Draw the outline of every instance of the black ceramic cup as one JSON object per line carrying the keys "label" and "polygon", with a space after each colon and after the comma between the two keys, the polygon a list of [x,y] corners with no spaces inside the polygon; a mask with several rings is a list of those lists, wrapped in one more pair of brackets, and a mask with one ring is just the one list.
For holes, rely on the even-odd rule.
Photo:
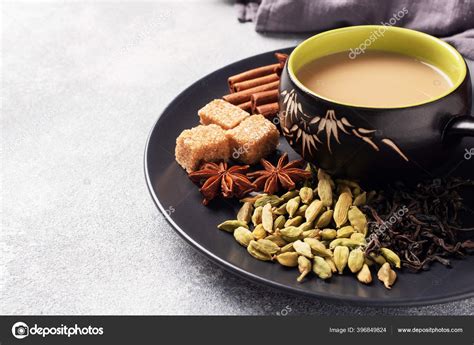
{"label": "black ceramic cup", "polygon": [[[474,136],[474,117],[469,115],[471,107],[471,82],[467,65],[461,55],[450,45],[432,36],[416,31],[397,27],[379,26],[354,26],[328,31],[314,36],[301,43],[290,55],[281,76],[279,101],[280,107],[279,117],[282,131],[291,146],[305,159],[337,176],[361,180],[382,180],[404,179],[417,180],[447,169],[446,163],[463,136]],[[309,62],[324,56],[346,51],[350,54],[362,54],[367,50],[396,52],[423,60],[439,68],[451,79],[453,86],[448,92],[422,103],[396,107],[372,107],[347,104],[323,97],[308,89],[296,76],[300,68]]]}

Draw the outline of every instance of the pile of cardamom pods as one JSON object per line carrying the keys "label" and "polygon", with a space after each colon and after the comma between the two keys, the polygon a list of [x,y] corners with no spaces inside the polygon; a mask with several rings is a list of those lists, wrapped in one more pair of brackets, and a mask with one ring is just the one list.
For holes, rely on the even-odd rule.
{"label": "pile of cardamom pods", "polygon": [[[218,225],[219,229],[232,233],[236,241],[247,249],[248,253],[258,260],[275,261],[286,267],[298,267],[300,274],[296,280],[301,283],[310,272],[322,279],[330,279],[334,273],[352,272],[361,283],[368,284],[372,282],[371,266],[376,268],[378,278],[389,290],[398,276],[393,268],[400,268],[400,259],[396,253],[387,248],[382,248],[379,253],[365,254],[368,232],[368,219],[359,207],[365,204],[374,196],[374,192],[365,193],[356,182],[345,180],[334,180],[322,170],[313,168],[315,177],[311,182],[307,181],[301,189],[289,191],[281,196],[275,195],[259,194],[242,199],[243,205],[234,220],[228,220]],[[308,165],[308,170],[313,169]]]}

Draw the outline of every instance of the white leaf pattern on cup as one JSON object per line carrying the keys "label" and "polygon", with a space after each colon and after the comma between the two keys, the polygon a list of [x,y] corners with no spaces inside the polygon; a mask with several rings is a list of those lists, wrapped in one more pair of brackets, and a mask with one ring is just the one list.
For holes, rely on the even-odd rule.
{"label": "white leaf pattern on cup", "polygon": [[[340,134],[352,135],[362,140],[372,147],[376,151],[380,151],[379,147],[374,141],[373,135],[377,130],[353,126],[345,116],[338,119],[333,109],[329,109],[324,117],[307,115],[303,110],[302,104],[297,99],[297,95],[294,89],[290,91],[284,90],[280,93],[283,97],[283,110],[279,115],[283,133],[291,145],[301,142],[302,153],[303,157],[307,151],[308,155],[313,155],[313,151],[318,151],[318,145],[323,143],[318,136],[323,131],[326,135],[326,144],[328,151],[332,154],[331,142],[333,137],[337,144],[341,144],[340,139]],[[395,143],[394,141],[388,138],[382,138],[381,142],[390,148],[406,161],[409,161],[408,157],[403,152]],[[298,118],[298,114],[303,115]]]}

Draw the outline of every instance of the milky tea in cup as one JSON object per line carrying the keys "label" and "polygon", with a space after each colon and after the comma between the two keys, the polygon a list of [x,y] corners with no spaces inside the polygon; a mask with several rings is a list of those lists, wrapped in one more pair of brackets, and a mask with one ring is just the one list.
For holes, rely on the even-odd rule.
{"label": "milky tea in cup", "polygon": [[301,83],[316,94],[321,97],[335,102],[365,107],[400,107],[427,102],[445,93],[453,87],[453,82],[442,70],[427,62],[417,58],[393,52],[369,50],[364,53],[351,58],[349,52],[341,52],[318,58],[302,66],[296,74]]}

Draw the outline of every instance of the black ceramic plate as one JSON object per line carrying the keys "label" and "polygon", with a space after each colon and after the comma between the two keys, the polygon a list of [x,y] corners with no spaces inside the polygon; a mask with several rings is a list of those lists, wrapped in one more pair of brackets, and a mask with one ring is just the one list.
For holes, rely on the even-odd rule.
{"label": "black ceramic plate", "polygon": [[[367,287],[357,282],[352,275],[335,276],[328,283],[313,277],[301,284],[295,281],[297,269],[286,269],[277,264],[259,261],[251,257],[242,246],[238,245],[230,234],[217,229],[216,225],[225,220],[235,218],[238,202],[231,201],[213,203],[208,207],[203,206],[198,188],[190,182],[184,170],[174,160],[175,140],[182,130],[196,126],[198,122],[197,110],[214,98],[218,98],[227,93],[227,78],[242,71],[274,62],[273,52],[268,52],[232,64],[220,69],[196,82],[180,94],[164,111],[155,124],[147,141],[144,160],[146,181],[154,202],[169,222],[184,239],[210,259],[224,268],[244,278],[294,293],[320,298],[371,305],[390,306],[420,305],[438,303],[474,296],[474,256],[461,260],[454,260],[452,270],[436,264],[428,271],[421,274],[401,273],[397,282],[390,291],[386,290],[378,280]],[[472,169],[472,162],[459,164],[456,172],[465,175]],[[296,155],[282,137],[279,149],[288,152],[296,159]],[[278,50],[290,53],[291,49]]]}

